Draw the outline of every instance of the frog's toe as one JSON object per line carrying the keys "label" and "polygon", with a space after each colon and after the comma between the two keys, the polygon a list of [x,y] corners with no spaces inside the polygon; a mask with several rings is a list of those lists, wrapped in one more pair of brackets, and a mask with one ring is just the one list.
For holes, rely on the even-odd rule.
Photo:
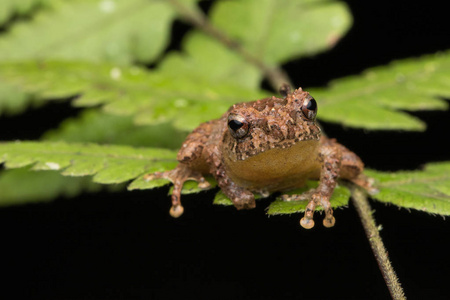
{"label": "frog's toe", "polygon": [[323,195],[318,194],[316,199],[317,199],[319,206],[320,204],[323,208],[325,213],[325,217],[323,221],[323,225],[328,228],[333,227],[335,224],[335,219],[333,215],[333,210],[331,206],[331,204],[328,197],[324,197]]}
{"label": "frog's toe", "polygon": [[370,195],[372,196],[378,194],[380,190],[377,188],[373,187],[367,190],[369,194]]}
{"label": "frog's toe", "polygon": [[302,217],[304,218],[301,218],[300,223],[301,226],[306,229],[310,229],[314,227],[315,224],[313,219],[310,219],[306,217]]}
{"label": "frog's toe", "polygon": [[184,164],[180,163],[175,169],[163,172],[155,172],[151,174],[144,175],[144,180],[148,181],[161,178],[170,180],[174,184],[171,197],[172,205],[169,212],[172,217],[177,218],[183,214],[184,210],[183,206],[181,204],[181,193],[184,182],[188,180],[194,180],[199,182],[199,188],[206,189],[210,187],[210,183],[201,175],[201,173],[193,170],[188,166]]}
{"label": "frog's toe", "polygon": [[315,190],[311,190],[301,195],[283,195],[283,200],[288,201],[293,201],[304,200],[308,197],[310,199],[305,209],[304,217],[300,221],[301,226],[306,229],[310,229],[314,227],[313,216],[317,205],[322,206],[325,212],[325,218],[323,221],[323,225],[328,228],[335,226],[335,220],[329,199],[321,194]]}
{"label": "frog's toe", "polygon": [[324,227],[325,227],[329,228],[334,226],[335,224],[335,220],[334,216],[329,216],[331,217],[325,217],[323,221],[323,223]]}
{"label": "frog's toe", "polygon": [[172,206],[169,211],[170,215],[175,218],[177,218],[181,216],[183,214],[184,210],[183,205],[182,207],[181,203],[177,205],[172,205]]}
{"label": "frog's toe", "polygon": [[201,189],[208,189],[212,186],[211,185],[204,177],[202,177],[197,180],[198,184],[198,187]]}
{"label": "frog's toe", "polygon": [[318,203],[317,198],[316,200],[314,196],[316,193],[315,189],[312,189],[308,191],[301,194],[295,194],[291,195],[285,194],[281,196],[284,201],[302,201],[310,199],[305,209],[305,213],[303,218],[301,218],[300,223],[301,226],[306,229],[310,229],[314,227],[315,224],[313,218],[315,208]]}
{"label": "frog's toe", "polygon": [[351,179],[352,182],[361,187],[367,191],[369,195],[374,195],[378,193],[380,191],[379,190],[375,185],[375,181],[373,178],[369,177],[362,173],[355,178]]}
{"label": "frog's toe", "polygon": [[147,180],[147,182],[152,180],[161,178],[165,178],[167,177],[166,174],[168,172],[156,172],[148,174],[147,174],[143,177],[146,182]]}
{"label": "frog's toe", "polygon": [[283,201],[302,201],[306,200],[311,199],[312,195],[316,192],[315,189],[311,189],[311,190],[304,192],[301,194],[283,194],[281,197]]}
{"label": "frog's toe", "polygon": [[243,202],[244,201],[234,202],[235,207],[239,210],[248,209],[252,209],[256,207],[256,204],[254,199],[253,201]]}
{"label": "frog's toe", "polygon": [[309,229],[313,228],[315,224],[313,220],[313,217],[316,205],[316,201],[313,199],[309,201],[305,209],[304,217],[300,220],[300,224],[303,228],[308,229]]}
{"label": "frog's toe", "polygon": [[232,199],[233,204],[235,205],[236,209],[240,210],[245,209],[252,209],[256,207],[256,204],[253,193],[249,192],[245,193],[242,193],[239,197],[239,198]]}

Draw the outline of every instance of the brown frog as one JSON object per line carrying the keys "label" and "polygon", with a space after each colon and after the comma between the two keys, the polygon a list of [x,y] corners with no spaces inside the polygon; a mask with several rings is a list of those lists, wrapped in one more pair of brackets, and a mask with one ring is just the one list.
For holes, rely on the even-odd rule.
{"label": "brown frog", "polygon": [[203,189],[209,186],[203,175],[210,174],[214,176],[223,192],[231,199],[237,209],[250,209],[255,207],[254,192],[266,196],[275,191],[285,191],[303,186],[308,179],[319,179],[319,187],[299,195],[282,195],[285,201],[309,200],[304,216],[299,223],[306,229],[314,227],[313,214],[317,205],[323,206],[325,213],[324,226],[331,227],[336,223],[329,200],[337,183],[338,178],[346,179],[369,190],[371,186],[370,180],[362,174],[364,165],[358,156],[334,140],[321,136],[321,130],[315,120],[317,112],[317,103],[311,95],[300,88],[292,92],[285,85],[280,91],[284,98],[273,97],[251,102],[246,102],[234,105],[219,119],[203,123],[188,136],[177,154],[178,166],[173,170],[145,175],[145,179],[166,178],[174,183],[170,213],[174,217],[179,217],[183,212],[180,196],[183,183],[187,180],[196,180]]}

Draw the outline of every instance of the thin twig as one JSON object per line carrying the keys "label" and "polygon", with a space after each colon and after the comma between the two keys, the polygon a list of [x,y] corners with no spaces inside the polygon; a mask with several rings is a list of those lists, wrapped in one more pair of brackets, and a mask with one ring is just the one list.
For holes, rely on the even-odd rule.
{"label": "thin twig", "polygon": [[375,257],[391,295],[394,300],[401,299],[406,299],[402,288],[388,257],[388,255],[383,243],[374,219],[372,216],[372,210],[365,194],[359,187],[351,187],[352,195],[352,199],[361,220]]}
{"label": "thin twig", "polygon": [[231,50],[236,52],[244,58],[248,62],[259,68],[269,82],[274,90],[278,91],[283,84],[287,84],[293,87],[293,86],[289,78],[283,70],[277,66],[270,66],[246,50],[241,44],[234,40],[225,33],[219,30],[210,23],[206,15],[201,10],[197,9],[194,10],[187,7],[178,0],[169,0],[180,15],[183,18],[197,28],[217,40]]}

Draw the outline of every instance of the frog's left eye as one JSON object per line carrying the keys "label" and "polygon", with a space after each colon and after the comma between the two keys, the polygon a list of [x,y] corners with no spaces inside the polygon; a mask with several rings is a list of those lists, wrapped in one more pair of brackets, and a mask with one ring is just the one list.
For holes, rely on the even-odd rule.
{"label": "frog's left eye", "polygon": [[317,112],[317,104],[314,98],[310,97],[309,97],[305,99],[301,108],[304,115],[304,116],[310,120],[314,120],[316,116]]}
{"label": "frog's left eye", "polygon": [[228,128],[230,133],[233,137],[238,139],[241,138],[245,137],[247,134],[249,129],[249,125],[246,119],[242,115],[234,114],[230,114],[228,118]]}

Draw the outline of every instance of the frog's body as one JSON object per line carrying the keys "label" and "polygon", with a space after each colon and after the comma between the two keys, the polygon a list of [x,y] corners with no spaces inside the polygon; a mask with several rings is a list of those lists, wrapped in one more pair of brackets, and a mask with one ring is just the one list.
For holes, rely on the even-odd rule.
{"label": "frog's body", "polygon": [[329,200],[336,185],[337,178],[347,179],[369,189],[371,184],[362,173],[364,165],[355,154],[333,140],[321,136],[321,131],[315,120],[317,109],[316,101],[306,92],[300,88],[291,93],[285,89],[284,98],[275,97],[233,105],[220,119],[203,123],[188,136],[178,154],[177,158],[180,163],[175,170],[148,175],[147,178],[169,178],[174,184],[174,190],[172,194],[171,216],[178,217],[184,212],[180,202],[180,194],[183,182],[189,179],[199,180],[201,188],[209,186],[202,175],[212,174],[216,179],[221,189],[233,202],[237,209],[255,208],[254,192],[267,196],[270,192],[287,190],[303,186],[308,179],[320,179],[319,187],[301,195],[282,196],[286,201],[301,200],[309,200],[304,217],[300,222],[303,227],[310,228],[314,227],[313,214],[316,205],[322,205],[326,213],[324,225],[328,227],[333,226],[335,222]]}

